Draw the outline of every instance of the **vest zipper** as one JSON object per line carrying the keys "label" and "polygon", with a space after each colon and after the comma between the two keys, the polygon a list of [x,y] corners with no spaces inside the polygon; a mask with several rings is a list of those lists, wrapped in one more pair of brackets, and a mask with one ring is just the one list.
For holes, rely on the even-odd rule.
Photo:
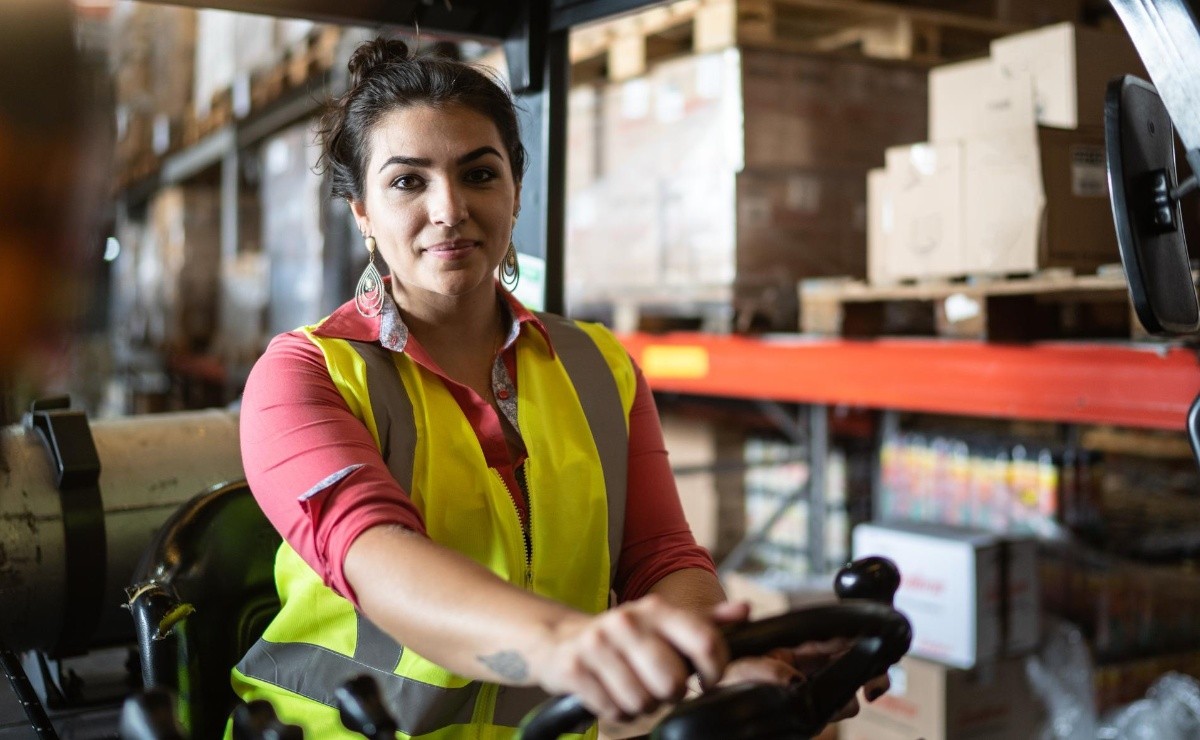
{"label": "vest zipper", "polygon": [[509,500],[521,529],[525,568],[523,588],[529,589],[532,584],[532,549],[529,522],[531,518],[531,506],[530,497],[526,494],[525,498],[526,504],[526,517],[522,517],[515,495],[502,475],[497,470],[493,469],[509,496]]}

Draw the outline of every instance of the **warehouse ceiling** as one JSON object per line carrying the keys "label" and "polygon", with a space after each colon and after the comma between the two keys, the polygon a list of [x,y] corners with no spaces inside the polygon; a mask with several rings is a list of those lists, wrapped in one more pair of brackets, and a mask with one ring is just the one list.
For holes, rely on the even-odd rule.
{"label": "warehouse ceiling", "polygon": [[417,26],[430,33],[449,36],[499,40],[509,36],[527,7],[550,17],[549,28],[559,30],[616,14],[662,3],[664,0],[533,0],[502,2],[491,0],[340,0],[335,3],[325,0],[161,0],[170,4],[308,19],[323,22],[353,25],[392,25]]}

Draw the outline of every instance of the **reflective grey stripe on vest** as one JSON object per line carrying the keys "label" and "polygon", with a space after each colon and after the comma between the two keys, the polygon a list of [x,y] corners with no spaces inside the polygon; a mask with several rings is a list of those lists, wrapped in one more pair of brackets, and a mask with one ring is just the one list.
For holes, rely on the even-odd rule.
{"label": "reflective grey stripe on vest", "polygon": [[606,488],[608,515],[608,540],[610,559],[610,584],[614,581],[623,539],[627,489],[628,439],[626,418],[616,381],[602,353],[590,336],[570,320],[553,314],[539,313],[538,317],[546,328],[556,352],[576,390],[600,458]]}
{"label": "reflective grey stripe on vest", "polygon": [[395,674],[392,670],[362,663],[324,647],[308,643],[273,643],[260,639],[237,666],[243,675],[257,679],[331,707],[336,706],[334,691],[346,681],[359,675],[369,675],[378,683],[383,701],[396,715],[400,731],[409,735],[425,734],[452,724],[470,724],[481,684],[473,682],[462,688],[450,689],[429,684]]}
{"label": "reflective grey stripe on vest", "polygon": [[348,341],[365,362],[368,393],[382,454],[391,474],[406,492],[411,492],[413,487],[413,472],[417,439],[412,402],[402,382],[398,382],[398,371],[393,361],[391,352],[377,343]]}
{"label": "reflective grey stripe on vest", "polygon": [[[245,677],[257,679],[329,706],[336,706],[334,690],[349,678],[367,673],[377,680],[384,701],[398,717],[401,732],[411,735],[425,734],[451,724],[470,723],[481,684],[477,681],[456,690],[438,687],[394,673],[404,648],[359,613],[355,651],[353,658],[310,643],[275,643],[260,639],[236,667]],[[604,356],[589,335],[568,319],[548,314],[539,314],[550,336],[556,352],[576,390],[600,458],[606,489],[611,582],[614,578],[623,537],[627,475],[628,437],[626,419],[616,382]],[[399,377],[390,351],[376,343],[349,342],[365,362],[368,393],[384,460],[391,474],[406,491],[412,490],[417,431],[410,397]],[[526,713],[548,697],[537,687],[500,687],[492,722],[515,728]]]}

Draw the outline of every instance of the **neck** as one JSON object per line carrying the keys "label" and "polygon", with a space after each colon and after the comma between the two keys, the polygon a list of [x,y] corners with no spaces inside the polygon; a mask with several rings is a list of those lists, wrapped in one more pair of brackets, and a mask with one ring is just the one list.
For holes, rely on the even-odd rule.
{"label": "neck", "polygon": [[410,332],[427,348],[457,345],[460,349],[472,346],[494,347],[500,328],[500,299],[491,282],[467,295],[451,297],[433,294],[416,295],[401,284],[393,283],[392,293]]}

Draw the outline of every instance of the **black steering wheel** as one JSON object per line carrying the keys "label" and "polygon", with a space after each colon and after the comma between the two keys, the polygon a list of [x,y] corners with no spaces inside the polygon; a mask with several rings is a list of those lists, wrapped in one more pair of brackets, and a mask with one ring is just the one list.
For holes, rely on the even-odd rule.
{"label": "black steering wheel", "polygon": [[[882,674],[906,653],[911,643],[911,627],[907,619],[890,605],[901,580],[895,564],[883,557],[869,557],[847,565],[836,576],[835,589],[842,603],[803,609],[768,619],[730,627],[725,633],[732,659],[761,655],[775,648],[796,646],[804,642],[844,638],[857,640],[848,652],[804,683],[790,686],[748,683],[719,688],[680,705],[659,723],[650,736],[655,740],[802,740],[817,734],[852,698],[863,683]],[[554,697],[532,711],[521,724],[519,740],[556,740],[561,734],[583,731],[595,718],[575,696]]]}
{"label": "black steering wheel", "polygon": [[[724,630],[732,658],[761,655],[777,647],[794,646],[804,642],[844,638],[857,640],[847,653],[802,684],[791,686],[749,683],[719,688],[678,706],[652,732],[655,740],[797,740],[813,736],[851,699],[862,684],[885,671],[905,654],[911,641],[910,622],[890,605],[901,578],[895,565],[885,558],[871,557],[854,562],[838,572],[834,588],[842,603],[810,608]],[[354,733],[377,740],[395,737],[396,727],[371,677],[359,677],[344,684],[336,693],[342,723]],[[127,701],[121,718],[121,737],[130,740],[179,740],[185,736],[174,719],[171,695],[161,690],[151,690]],[[519,740],[555,740],[563,733],[583,731],[595,718],[574,696],[559,696],[544,703],[525,718],[518,733]],[[281,723],[268,702],[257,701],[237,707],[232,715],[234,740],[299,740],[303,735],[301,728]]]}

